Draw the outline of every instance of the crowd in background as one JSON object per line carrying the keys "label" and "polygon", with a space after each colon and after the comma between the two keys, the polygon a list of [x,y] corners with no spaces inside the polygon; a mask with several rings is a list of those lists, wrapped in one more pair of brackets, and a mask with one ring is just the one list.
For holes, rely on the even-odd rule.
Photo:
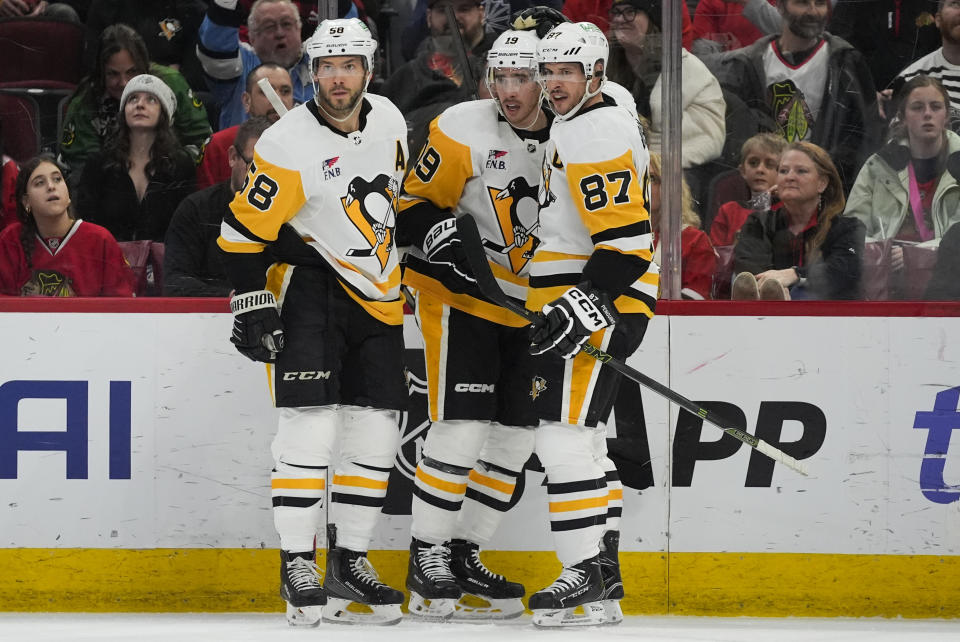
{"label": "crowd in background", "polygon": [[[660,155],[663,144],[679,144],[684,175],[681,203],[682,295],[687,299],[960,299],[954,276],[960,230],[950,230],[960,211],[960,0],[688,0],[682,7],[679,95],[682,126],[676,136],[663,131],[663,9],[661,0],[339,0],[336,17],[360,17],[382,43],[370,91],[390,98],[406,116],[411,150],[419,149],[431,120],[452,104],[489,96],[482,80],[486,53],[497,34],[510,26],[510,14],[538,3],[562,11],[570,20],[595,22],[607,35],[611,47],[607,77],[630,92],[652,153],[650,210],[660,250]],[[258,136],[281,116],[259,83],[265,79],[287,109],[311,99],[314,90],[303,43],[318,25],[318,3],[293,0],[63,0],[0,0],[0,22],[33,19],[39,29],[53,21],[78,23],[83,30],[82,61],[86,72],[62,107],[59,140],[42,156],[16,157],[4,148],[0,178],[0,295],[105,296],[225,296],[230,293],[214,244],[234,193],[240,189]],[[446,17],[448,6],[456,17],[466,56],[459,51]],[[0,108],[0,144],[4,139],[4,111]]]}

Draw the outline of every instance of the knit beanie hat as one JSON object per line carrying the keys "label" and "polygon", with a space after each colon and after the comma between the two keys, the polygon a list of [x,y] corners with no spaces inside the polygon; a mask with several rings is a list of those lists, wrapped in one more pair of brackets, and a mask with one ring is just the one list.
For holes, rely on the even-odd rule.
{"label": "knit beanie hat", "polygon": [[123,114],[126,103],[129,97],[136,92],[145,92],[154,95],[159,101],[172,125],[177,104],[176,98],[172,90],[159,78],[150,74],[141,74],[131,79],[124,88],[120,102],[120,113]]}

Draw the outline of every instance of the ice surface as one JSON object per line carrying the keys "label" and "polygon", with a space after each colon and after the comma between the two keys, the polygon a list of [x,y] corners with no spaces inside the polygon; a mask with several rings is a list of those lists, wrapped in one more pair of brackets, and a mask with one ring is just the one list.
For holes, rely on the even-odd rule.
{"label": "ice surface", "polygon": [[440,624],[416,622],[408,619],[393,627],[322,625],[318,628],[295,629],[287,626],[282,614],[130,614],[0,613],[0,639],[4,642],[56,642],[86,640],[96,641],[177,642],[328,640],[343,642],[375,640],[379,642],[501,642],[555,639],[564,642],[606,642],[612,640],[629,640],[637,642],[941,642],[960,639],[960,620],[896,620],[886,619],[788,618],[627,617],[620,626],[555,631],[534,629],[528,616],[502,624]]}

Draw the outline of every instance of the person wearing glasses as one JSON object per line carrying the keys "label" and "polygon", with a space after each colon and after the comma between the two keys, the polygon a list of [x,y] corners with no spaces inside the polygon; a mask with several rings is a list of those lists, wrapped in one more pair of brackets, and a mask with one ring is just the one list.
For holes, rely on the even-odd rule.
{"label": "person wearing glasses", "polygon": [[[247,75],[246,88],[241,99],[245,113],[250,117],[265,116],[272,123],[277,121],[281,116],[275,109],[258,83],[262,79],[266,78],[287,109],[292,109],[294,105],[293,82],[288,71],[277,63],[263,63],[255,68]],[[228,156],[228,150],[236,137],[239,125],[218,131],[211,138],[205,149],[203,158],[197,169],[197,189],[204,189],[228,179],[231,173],[231,167]]]}
{"label": "person wearing glasses", "polygon": [[[226,297],[233,289],[226,276],[217,245],[222,220],[229,212],[229,204],[242,186],[253,157],[254,147],[262,134],[274,121],[262,114],[252,117],[236,128],[234,137],[224,153],[228,160],[229,177],[223,181],[194,193],[182,201],[174,213],[165,238],[164,273],[164,294],[168,296],[189,297]],[[265,261],[263,267],[265,272],[269,264]]]}
{"label": "person wearing glasses", "polygon": [[302,104],[314,96],[307,55],[301,42],[301,21],[298,9],[290,0],[258,0],[253,4],[247,19],[249,43],[240,43],[239,28],[242,20],[238,0],[215,0],[210,3],[208,11],[200,27],[197,51],[210,90],[221,106],[219,128],[224,129],[238,124],[247,118],[242,99],[246,88],[245,80],[250,72],[262,63],[274,63],[288,70],[292,80],[294,102]]}

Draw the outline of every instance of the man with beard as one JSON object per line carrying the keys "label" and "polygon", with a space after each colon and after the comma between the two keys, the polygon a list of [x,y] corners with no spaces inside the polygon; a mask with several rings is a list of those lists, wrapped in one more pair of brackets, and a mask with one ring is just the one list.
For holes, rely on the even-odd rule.
{"label": "man with beard", "polygon": [[200,27],[197,53],[205,73],[210,90],[221,106],[219,128],[224,129],[241,123],[246,117],[242,99],[245,89],[245,80],[250,72],[262,63],[274,63],[288,70],[293,83],[293,95],[295,103],[303,103],[314,96],[307,56],[300,41],[301,22],[298,8],[289,0],[256,0],[248,17],[249,43],[241,43],[239,39],[240,14],[237,0],[213,0]]}
{"label": "man with beard", "polygon": [[[389,624],[399,621],[404,594],[380,582],[366,555],[386,495],[388,479],[399,445],[398,412],[406,408],[408,395],[403,370],[403,300],[400,294],[400,268],[394,241],[397,200],[408,157],[405,122],[399,111],[385,98],[366,93],[378,44],[362,20],[324,20],[307,45],[316,97],[295,108],[264,132],[255,147],[250,171],[221,226],[220,246],[225,269],[237,294],[230,301],[235,317],[232,341],[247,358],[270,364],[271,390],[280,419],[273,445],[272,501],[281,550],[281,590],[291,625],[315,625],[319,620]],[[326,574],[322,587],[315,557],[315,535],[321,528],[329,481],[331,505],[327,539]],[[277,260],[264,272],[262,254],[268,246]],[[352,602],[364,606],[359,612],[348,608]]]}
{"label": "man with beard", "polygon": [[[292,80],[287,70],[275,63],[264,63],[253,69],[247,76],[246,89],[241,98],[246,117],[265,116],[271,123],[276,122],[280,117],[258,83],[261,79],[266,78],[287,109],[292,109],[294,105],[293,88]],[[239,125],[223,129],[213,135],[205,149],[203,158],[197,169],[197,189],[201,190],[227,179],[231,173],[228,152],[236,136]]]}
{"label": "man with beard", "polygon": [[[904,69],[893,83],[893,93],[895,97],[903,85],[917,75],[923,74],[939,80],[946,89],[950,97],[951,129],[960,134],[960,0],[940,0],[934,22],[940,31],[942,47],[919,59]],[[896,103],[886,113],[896,113]]]}
{"label": "man with beard", "polygon": [[805,140],[817,144],[829,152],[839,170],[846,190],[850,188],[864,160],[879,145],[880,127],[874,82],[863,56],[847,42],[824,31],[831,14],[829,0],[778,0],[777,8],[781,16],[781,34],[759,39],[750,46],[727,53],[719,59],[715,73],[724,88],[740,97],[757,116],[762,131],[776,132],[789,141]]}

